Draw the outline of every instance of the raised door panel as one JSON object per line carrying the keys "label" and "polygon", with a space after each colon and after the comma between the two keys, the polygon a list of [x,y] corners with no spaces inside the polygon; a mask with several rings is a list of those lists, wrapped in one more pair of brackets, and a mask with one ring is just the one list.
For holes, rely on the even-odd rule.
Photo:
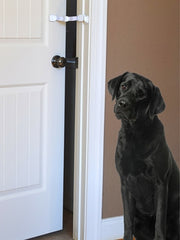
{"label": "raised door panel", "polygon": [[0,140],[0,164],[1,168],[0,189],[0,195],[5,195],[19,191],[23,191],[41,186],[42,182],[43,171],[45,164],[45,160],[43,152],[44,146],[43,133],[46,119],[45,112],[46,85],[41,85],[39,86],[0,88],[0,127],[1,131]]}
{"label": "raised door panel", "polygon": [[46,3],[41,0],[0,0],[0,38],[3,39],[8,39],[6,38],[15,39],[40,39],[42,34],[42,24],[43,10],[42,12],[43,7],[42,5]]}

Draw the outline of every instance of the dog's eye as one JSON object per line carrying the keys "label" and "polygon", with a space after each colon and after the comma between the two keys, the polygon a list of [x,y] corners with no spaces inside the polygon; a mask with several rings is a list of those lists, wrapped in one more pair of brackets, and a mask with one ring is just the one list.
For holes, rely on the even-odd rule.
{"label": "dog's eye", "polygon": [[122,90],[125,91],[128,89],[128,86],[124,84],[122,84],[121,87]]}

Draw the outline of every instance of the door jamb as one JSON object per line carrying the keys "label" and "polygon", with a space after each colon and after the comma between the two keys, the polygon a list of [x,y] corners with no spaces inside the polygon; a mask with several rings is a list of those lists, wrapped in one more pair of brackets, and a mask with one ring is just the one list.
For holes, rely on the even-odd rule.
{"label": "door jamb", "polygon": [[75,166],[74,173],[74,194],[73,235],[76,240],[101,240],[102,216],[102,195],[103,173],[103,156],[104,134],[104,117],[105,95],[105,83],[106,61],[106,39],[107,17],[107,0],[77,0],[77,14],[84,14],[89,16],[89,23],[77,24],[77,55],[79,58],[79,67],[77,71],[76,84],[75,122],[75,157],[74,162]]}

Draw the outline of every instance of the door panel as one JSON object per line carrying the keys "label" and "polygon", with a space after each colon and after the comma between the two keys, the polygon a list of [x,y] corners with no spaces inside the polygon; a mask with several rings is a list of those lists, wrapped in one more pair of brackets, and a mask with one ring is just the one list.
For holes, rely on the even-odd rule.
{"label": "door panel", "polygon": [[65,15],[65,0],[0,0],[0,94],[0,239],[13,240],[22,240],[62,229],[63,185],[63,163],[64,141],[64,108],[65,82],[64,69],[54,69],[51,65],[51,59],[55,54],[65,55],[65,24],[56,23],[52,23],[48,21],[49,14]]}
{"label": "door panel", "polygon": [[13,191],[19,191],[25,188],[34,187],[41,184],[42,180],[43,160],[41,156],[43,156],[43,149],[41,145],[42,134],[45,130],[43,128],[45,119],[44,114],[43,103],[46,96],[46,86],[40,85],[41,86],[27,87],[19,87],[1,88],[0,91],[0,114],[1,136],[0,144],[1,148],[0,152],[1,166],[0,195],[6,195]]}
{"label": "door panel", "polygon": [[41,32],[42,26],[42,14],[44,9],[43,8],[42,3],[44,3],[40,0],[17,0],[13,1],[11,0],[7,0],[5,1],[1,0],[0,3],[1,20],[1,24],[0,37],[3,38],[18,39],[22,38],[23,39],[39,39],[41,38],[42,30]]}

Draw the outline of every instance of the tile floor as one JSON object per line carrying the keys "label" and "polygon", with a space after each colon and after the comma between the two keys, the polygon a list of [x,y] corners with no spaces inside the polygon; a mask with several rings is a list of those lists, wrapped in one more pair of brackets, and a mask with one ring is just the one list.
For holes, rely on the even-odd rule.
{"label": "tile floor", "polygon": [[66,210],[64,210],[64,229],[61,231],[57,232],[42,236],[30,239],[31,240],[73,240],[72,235],[73,223],[72,225],[73,219],[73,214],[70,212]]}

